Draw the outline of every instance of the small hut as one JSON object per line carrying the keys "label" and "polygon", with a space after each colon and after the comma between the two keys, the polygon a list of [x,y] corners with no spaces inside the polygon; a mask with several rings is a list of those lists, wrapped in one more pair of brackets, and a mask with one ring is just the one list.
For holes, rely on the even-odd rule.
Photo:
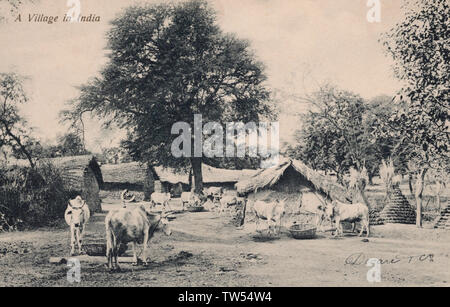
{"label": "small hut", "polygon": [[49,162],[62,171],[62,176],[67,185],[68,188],[74,192],[80,194],[93,212],[101,212],[101,200],[99,194],[99,192],[103,185],[103,178],[100,166],[94,156],[88,155],[84,155],[82,156],[76,156],[47,159],[41,162]]}
{"label": "small hut", "polygon": [[327,197],[343,201],[349,201],[351,197],[346,189],[336,183],[331,179],[311,169],[301,162],[296,160],[285,159],[277,167],[261,170],[257,173],[249,178],[241,181],[236,184],[237,192],[242,195],[247,195],[249,200],[247,210],[251,207],[251,203],[256,200],[270,201],[277,200],[286,199],[286,217],[283,223],[285,224],[294,221],[309,223],[313,222],[319,206],[324,205]]}

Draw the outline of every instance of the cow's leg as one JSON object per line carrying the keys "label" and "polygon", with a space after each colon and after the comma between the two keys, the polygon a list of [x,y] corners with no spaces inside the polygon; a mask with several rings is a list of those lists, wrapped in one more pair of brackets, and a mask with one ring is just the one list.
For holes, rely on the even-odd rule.
{"label": "cow's leg", "polygon": [[107,231],[106,236],[107,237],[106,240],[107,241],[106,245],[106,249],[107,267],[110,269],[112,269],[112,254],[111,237],[110,239],[111,235]]}
{"label": "cow's leg", "polygon": [[77,242],[79,250],[79,253],[82,254],[83,254],[82,247],[82,240],[84,229],[84,228],[81,224],[78,229],[77,236]]}
{"label": "cow's leg", "polygon": [[353,222],[352,225],[352,233],[354,233],[356,228],[356,222]]}
{"label": "cow's leg", "polygon": [[74,256],[75,254],[75,229],[74,225],[72,225],[70,226],[71,240],[71,249],[70,256]]}
{"label": "cow's leg", "polygon": [[137,248],[137,246],[136,246],[137,244],[134,240],[132,244],[133,246],[133,265],[136,266],[138,265]]}
{"label": "cow's leg", "polygon": [[144,230],[145,232],[143,244],[143,253],[142,251],[143,257],[143,263],[145,266],[148,265],[147,256],[147,251],[149,236],[149,228],[148,228]]}
{"label": "cow's leg", "polygon": [[117,239],[115,235],[113,233],[112,235],[112,244],[113,248],[112,250],[114,261],[114,269],[118,271],[120,271],[120,267],[118,265],[118,253],[119,247],[117,243]]}

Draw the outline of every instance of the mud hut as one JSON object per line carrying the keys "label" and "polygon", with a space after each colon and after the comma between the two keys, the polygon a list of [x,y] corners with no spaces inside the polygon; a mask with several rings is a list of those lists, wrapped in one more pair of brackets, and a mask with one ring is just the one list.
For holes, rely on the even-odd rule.
{"label": "mud hut", "polygon": [[[351,196],[345,188],[337,184],[331,179],[311,169],[298,160],[285,159],[277,167],[262,170],[245,180],[240,181],[235,185],[239,194],[248,196],[248,204],[246,210],[249,213],[252,203],[257,200],[270,201],[286,199],[286,216],[282,224],[286,225],[293,222],[312,223],[318,210],[319,206],[324,205],[327,197],[347,202],[351,201]],[[246,219],[253,219],[252,214],[246,214]]]}
{"label": "mud hut", "polygon": [[55,158],[42,161],[42,163],[49,162],[62,171],[62,176],[67,185],[67,187],[75,193],[80,194],[84,200],[85,200],[92,212],[101,212],[101,201],[99,193],[103,185],[103,178],[100,166],[94,156],[88,155],[76,156]]}

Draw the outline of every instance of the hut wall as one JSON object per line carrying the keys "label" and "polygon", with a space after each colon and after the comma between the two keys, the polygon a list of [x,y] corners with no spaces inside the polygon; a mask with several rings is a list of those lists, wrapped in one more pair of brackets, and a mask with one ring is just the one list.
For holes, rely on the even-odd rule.
{"label": "hut wall", "polygon": [[315,223],[315,212],[320,201],[317,197],[321,197],[319,193],[315,193],[314,189],[307,179],[291,167],[289,167],[280,178],[278,182],[270,188],[261,190],[248,195],[248,200],[246,214],[246,222],[254,220],[254,215],[251,211],[254,202],[258,200],[268,202],[273,202],[277,200],[281,200],[286,199],[286,213],[282,221],[282,227],[289,227],[294,221],[298,223]]}
{"label": "hut wall", "polygon": [[95,175],[91,168],[85,167],[83,174],[83,185],[81,193],[82,198],[86,201],[92,213],[93,212],[102,212],[101,205],[101,200],[99,195],[100,189]]}

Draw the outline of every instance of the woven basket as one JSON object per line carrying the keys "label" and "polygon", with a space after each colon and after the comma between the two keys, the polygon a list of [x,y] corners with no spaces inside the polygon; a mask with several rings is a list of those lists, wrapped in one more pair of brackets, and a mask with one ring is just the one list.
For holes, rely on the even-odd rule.
{"label": "woven basket", "polygon": [[297,224],[290,227],[289,230],[292,236],[296,239],[311,239],[315,238],[316,234],[316,227],[313,225],[304,224],[302,225]]}
{"label": "woven basket", "polygon": [[189,206],[185,208],[187,209],[186,210],[190,212],[201,212],[203,210],[203,206]]}

